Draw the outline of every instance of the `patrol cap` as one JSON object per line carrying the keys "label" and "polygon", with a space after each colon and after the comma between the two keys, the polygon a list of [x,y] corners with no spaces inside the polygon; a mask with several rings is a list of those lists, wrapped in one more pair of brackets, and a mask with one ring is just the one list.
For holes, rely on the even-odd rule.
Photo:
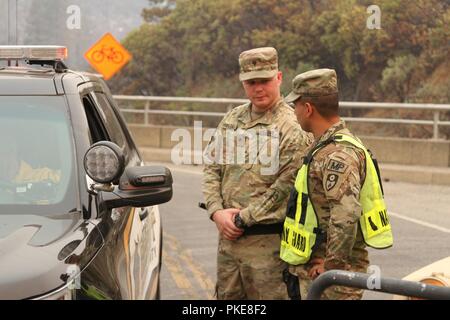
{"label": "patrol cap", "polygon": [[273,78],[277,74],[278,70],[278,57],[276,49],[272,47],[264,47],[260,48],[257,48],[242,52],[239,57],[240,73],[239,77],[240,81],[244,81],[252,79],[261,78]]}
{"label": "patrol cap", "polygon": [[286,103],[291,103],[295,101],[299,98],[303,96],[312,97],[317,97],[331,94],[338,93],[337,84],[337,76],[335,70],[331,69],[315,69],[298,75],[293,79],[292,84],[293,88],[289,95],[285,99]]}

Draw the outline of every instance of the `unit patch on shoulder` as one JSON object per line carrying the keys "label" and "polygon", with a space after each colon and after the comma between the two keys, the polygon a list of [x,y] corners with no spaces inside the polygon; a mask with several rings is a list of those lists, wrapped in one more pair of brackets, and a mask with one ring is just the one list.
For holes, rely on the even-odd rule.
{"label": "unit patch on shoulder", "polygon": [[334,172],[343,173],[345,172],[348,166],[344,163],[333,159],[332,158],[329,162],[327,169]]}
{"label": "unit patch on shoulder", "polygon": [[338,175],[336,174],[328,174],[326,181],[326,190],[329,191],[336,186],[336,184],[338,180]]}

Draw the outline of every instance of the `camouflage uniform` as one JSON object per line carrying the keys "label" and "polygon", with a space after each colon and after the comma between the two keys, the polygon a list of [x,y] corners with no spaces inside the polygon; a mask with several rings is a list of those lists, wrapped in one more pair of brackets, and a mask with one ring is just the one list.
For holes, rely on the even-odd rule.
{"label": "camouflage uniform", "polygon": [[[242,209],[240,215],[246,226],[280,223],[284,220],[286,202],[302,157],[292,158],[302,153],[313,140],[300,127],[296,121],[292,109],[281,99],[259,118],[252,120],[250,103],[235,108],[226,115],[217,128],[217,133],[208,146],[213,145],[220,135],[226,136],[225,130],[242,130],[246,132],[250,130],[265,130],[271,135],[274,131],[279,143],[279,166],[277,171],[272,174],[260,174],[264,166],[258,161],[251,160],[250,155],[261,150],[255,143],[245,140],[245,164],[215,163],[204,166],[203,191],[210,216],[219,209],[230,208]],[[267,234],[263,235],[244,235],[233,242],[219,237],[217,264],[217,291],[218,299],[287,299],[286,288],[282,280],[282,271],[287,267],[279,257],[280,234]],[[269,66],[266,71],[272,74],[270,66],[274,61],[260,54],[262,63],[269,61]],[[255,64],[251,64],[252,72],[258,70],[259,60]],[[223,153],[228,153],[225,146]],[[248,80],[245,76],[240,79]]]}
{"label": "camouflage uniform", "polygon": [[[336,269],[365,273],[369,264],[368,254],[358,222],[362,211],[359,201],[359,193],[365,178],[365,156],[363,151],[350,144],[338,143],[330,143],[315,154],[310,166],[308,181],[309,185],[309,194],[319,220],[319,227],[327,233],[327,241],[319,246],[313,253],[310,259],[321,258],[325,260],[325,270]],[[361,299],[363,291],[352,288],[334,286],[324,292],[322,299]],[[311,283],[308,273],[311,264],[295,266],[290,266],[290,272],[299,276],[302,299],[304,298]],[[324,135],[314,144],[321,142],[338,133],[355,137],[346,127],[345,122],[341,121],[328,129]]]}
{"label": "camouflage uniform", "polygon": [[[331,142],[316,152],[310,164],[308,179],[308,193],[318,218],[319,227],[327,234],[326,240],[312,253],[310,261],[316,258],[325,259],[324,270],[336,269],[359,272],[366,272],[369,262],[365,243],[358,223],[362,210],[359,200],[359,194],[365,179],[365,156],[364,152],[351,144]],[[295,101],[301,95],[305,93],[315,96],[337,92],[337,82],[334,70],[326,69],[320,69],[301,74],[293,80],[294,89],[287,99],[289,101]],[[345,299],[350,300],[362,298],[363,291],[358,289],[337,286],[333,286],[323,292],[322,299]],[[303,265],[289,266],[289,272],[299,276],[301,296],[305,298],[312,280],[307,273],[313,265],[309,262]],[[341,120],[333,125],[320,137],[315,141],[310,150],[320,143],[337,134],[343,134],[353,137],[358,140],[346,127],[345,123]]]}

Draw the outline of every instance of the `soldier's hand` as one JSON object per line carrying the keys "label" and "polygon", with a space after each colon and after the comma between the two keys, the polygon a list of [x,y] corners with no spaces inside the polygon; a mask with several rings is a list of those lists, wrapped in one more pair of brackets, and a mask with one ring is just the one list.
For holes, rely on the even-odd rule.
{"label": "soldier's hand", "polygon": [[316,259],[312,259],[310,263],[313,264],[308,273],[309,277],[313,279],[317,278],[319,275],[325,272],[325,270],[324,266],[325,260],[321,258],[314,258]]}
{"label": "soldier's hand", "polygon": [[234,216],[240,212],[240,209],[231,208],[229,209],[219,210],[214,213],[213,219],[216,224],[217,228],[224,238],[228,240],[235,240],[241,236],[243,232],[243,230],[236,227],[234,223]]}

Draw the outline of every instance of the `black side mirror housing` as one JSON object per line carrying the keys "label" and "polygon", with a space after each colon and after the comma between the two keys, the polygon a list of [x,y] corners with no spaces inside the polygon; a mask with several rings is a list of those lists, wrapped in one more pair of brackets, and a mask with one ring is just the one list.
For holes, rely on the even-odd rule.
{"label": "black side mirror housing", "polygon": [[121,178],[119,184],[120,189],[125,190],[131,190],[135,188],[139,188],[141,189],[145,188],[164,187],[172,186],[172,182],[173,182],[171,173],[169,169],[165,167],[159,166],[140,166],[138,167],[127,168]]}
{"label": "black side mirror housing", "polygon": [[113,192],[102,192],[99,194],[101,203],[109,209],[127,206],[139,207],[143,207],[161,204],[170,201],[173,195],[173,191],[172,187],[173,181],[171,173],[168,168],[160,166],[140,166],[138,167],[126,168],[124,173],[120,179],[118,186],[115,186]]}

